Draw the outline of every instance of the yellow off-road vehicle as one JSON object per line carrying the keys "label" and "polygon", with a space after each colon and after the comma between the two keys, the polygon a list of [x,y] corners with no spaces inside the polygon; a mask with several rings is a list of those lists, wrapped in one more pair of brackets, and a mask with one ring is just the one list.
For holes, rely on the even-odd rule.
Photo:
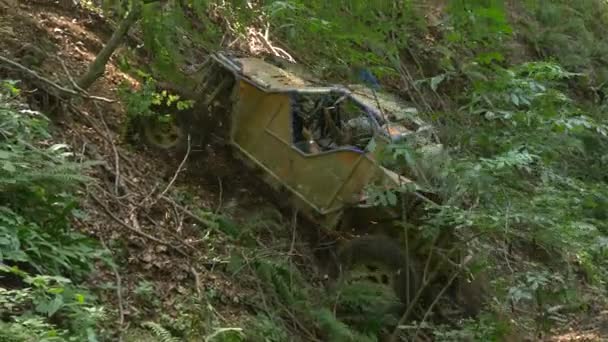
{"label": "yellow off-road vehicle", "polygon": [[[403,202],[392,206],[380,205],[370,201],[368,190],[383,191],[407,185],[415,192],[416,183],[382,166],[378,159],[389,144],[406,139],[414,139],[425,144],[438,146],[431,128],[417,117],[415,110],[387,94],[373,92],[362,86],[330,86],[305,78],[258,58],[237,58],[221,53],[212,54],[202,69],[198,102],[202,103],[202,110],[176,115],[174,122],[168,129],[161,129],[152,122],[145,126],[144,133],[148,141],[165,148],[173,148],[195,143],[209,133],[210,127],[225,132],[226,138],[236,155],[248,167],[259,170],[262,178],[276,191],[287,195],[290,204],[308,219],[326,229],[370,231],[388,222],[400,219]],[[356,238],[344,244],[339,254],[342,265],[353,277],[358,266],[364,266],[364,277],[393,287],[401,300],[411,298],[416,287],[416,271],[413,260],[405,254],[391,233],[378,228],[377,234]]]}

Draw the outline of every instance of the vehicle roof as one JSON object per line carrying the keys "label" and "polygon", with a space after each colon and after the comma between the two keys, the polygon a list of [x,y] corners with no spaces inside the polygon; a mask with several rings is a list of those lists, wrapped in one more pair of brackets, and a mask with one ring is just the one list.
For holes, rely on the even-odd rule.
{"label": "vehicle roof", "polygon": [[249,81],[258,87],[271,92],[287,92],[320,93],[336,91],[350,94],[355,100],[376,111],[381,107],[381,113],[403,118],[404,116],[418,125],[422,123],[417,116],[417,109],[411,106],[392,95],[384,92],[376,92],[375,96],[369,88],[362,85],[351,85],[347,87],[335,85],[329,86],[301,76],[291,70],[285,70],[260,58],[252,57],[229,57],[222,53],[217,53],[215,58],[235,73]]}
{"label": "vehicle roof", "polygon": [[241,66],[241,73],[265,88],[270,88],[278,90],[291,90],[316,86],[311,82],[304,79],[295,74],[282,69],[259,58],[251,58],[239,58],[237,60]]}
{"label": "vehicle roof", "polygon": [[328,92],[338,89],[337,87],[331,87],[320,85],[302,77],[291,71],[283,69],[260,58],[250,57],[230,57],[222,53],[217,53],[213,55],[215,59],[239,77],[241,77],[252,83],[256,86],[270,92],[284,92],[301,91]]}

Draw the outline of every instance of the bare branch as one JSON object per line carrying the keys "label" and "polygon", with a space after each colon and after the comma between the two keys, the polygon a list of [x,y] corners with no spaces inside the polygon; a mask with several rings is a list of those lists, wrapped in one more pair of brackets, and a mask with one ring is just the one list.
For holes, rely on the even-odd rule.
{"label": "bare branch", "polygon": [[[125,329],[124,325],[125,321],[124,307],[122,293],[121,278],[119,273],[115,266],[111,266],[116,279],[116,291],[118,304],[119,316],[119,324],[118,341],[121,342],[123,341],[123,333]],[[100,238],[100,241],[103,247],[111,253],[111,251],[106,244],[103,238]]]}
{"label": "bare branch", "polygon": [[107,215],[126,229],[150,240],[169,247],[177,252],[184,257],[188,257],[188,255],[180,249],[165,241],[159,239],[144,232],[129,225],[115,215],[99,198],[92,193],[89,192],[89,196],[98,204],[102,207]]}
{"label": "bare branch", "polygon": [[187,149],[186,153],[184,157],[171,180],[167,186],[160,195],[159,195],[157,200],[163,197],[174,183],[181,172],[189,156],[191,149],[191,138],[189,134],[188,133],[187,140]]}
{"label": "bare branch", "polygon": [[0,56],[0,62],[3,62],[7,64],[24,72],[30,76],[35,78],[55,88],[63,93],[67,95],[76,96],[80,96],[88,99],[111,103],[115,102],[117,101],[109,99],[102,97],[96,96],[92,96],[85,93],[80,92],[76,90],[64,87],[49,79],[40,75],[36,72],[20,64],[5,57]]}
{"label": "bare branch", "polygon": [[419,331],[422,326],[428,317],[430,313],[439,300],[451,285],[454,281],[466,267],[466,266],[473,258],[469,258],[464,260],[454,272],[448,281],[443,287],[433,301],[429,306],[426,311],[416,329],[413,340],[415,341],[419,335]]}

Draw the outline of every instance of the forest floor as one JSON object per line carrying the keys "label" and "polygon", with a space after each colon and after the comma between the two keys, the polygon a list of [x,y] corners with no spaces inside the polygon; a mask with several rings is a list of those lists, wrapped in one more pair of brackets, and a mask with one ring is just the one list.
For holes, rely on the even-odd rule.
{"label": "forest floor", "polygon": [[[2,78],[24,79],[23,90],[30,92],[31,104],[51,116],[54,122],[55,141],[68,143],[78,158],[104,161],[103,165],[90,172],[95,180],[83,193],[83,208],[88,216],[75,222],[75,226],[98,239],[113,251],[115,260],[121,267],[119,273],[102,266],[88,282],[91,289],[98,289],[102,301],[117,311],[115,324],[125,331],[125,336],[143,334],[135,326],[138,322],[157,319],[162,315],[177,321],[194,297],[199,298],[195,305],[207,305],[214,326],[238,327],[255,316],[255,308],[260,305],[260,282],[252,277],[227,271],[231,268],[231,256],[237,255],[246,260],[260,254],[287,256],[302,269],[312,283],[322,287],[323,273],[318,269],[311,248],[301,236],[307,225],[299,227],[288,215],[280,214],[266,196],[260,194],[261,182],[246,173],[227,151],[216,150],[193,152],[185,167],[180,166],[181,160],[132,146],[125,141],[126,109],[117,94],[120,86],[125,83],[137,88],[141,86],[136,79],[120,70],[116,56],[108,63],[105,75],[94,83],[88,93],[113,100],[111,102],[82,99],[57,103],[35,88],[42,83],[39,78],[25,75],[18,70],[0,69]],[[71,85],[71,79],[82,74],[112,33],[105,20],[92,12],[63,9],[52,2],[34,4],[12,0],[0,0],[0,55],[19,62],[46,78],[62,85]],[[587,321],[582,320],[549,339],[555,341],[598,341],[601,334],[597,320]],[[230,234],[241,236],[249,233],[256,242],[256,250],[234,243]],[[118,297],[115,290],[103,290],[107,283],[118,283],[123,295]],[[232,227],[248,227],[249,231],[232,232]]]}
{"label": "forest floor", "polygon": [[[256,237],[260,245],[256,253],[279,254],[300,254],[299,260],[309,268],[315,264],[304,260],[313,257],[304,243],[292,243],[292,223],[285,223],[274,207],[258,190],[260,182],[243,171],[240,165],[226,151],[192,152],[185,167],[180,168],[181,161],[166,155],[132,147],[124,141],[127,117],[123,103],[117,97],[117,89],[125,82],[135,88],[140,86],[137,80],[120,70],[114,57],[107,66],[105,74],[91,88],[89,93],[112,101],[75,100],[70,103],[49,103],[49,98],[35,87],[41,80],[35,77],[26,78],[21,87],[30,92],[31,105],[53,118],[55,140],[69,144],[79,158],[103,161],[103,166],[91,172],[95,182],[89,186],[82,205],[88,216],[74,223],[79,229],[107,244],[114,253],[115,261],[123,266],[117,276],[108,268],[101,268],[88,283],[94,289],[119,280],[124,294],[119,302],[115,291],[101,291],[103,302],[121,310],[118,320],[125,328],[128,323],[151,319],[160,313],[176,319],[183,311],[181,304],[197,294],[209,299],[213,316],[221,322],[221,326],[239,326],[251,316],[251,301],[259,285],[255,280],[225,272],[232,254],[246,257],[251,252],[227,241],[227,234],[216,218],[231,220],[231,226],[251,227],[251,222],[264,222],[266,216],[283,224],[278,226],[282,231],[269,231]],[[103,19],[93,12],[65,10],[55,4],[45,5],[3,0],[0,4],[0,55],[19,62],[58,84],[69,85],[72,77],[83,74],[112,32]],[[2,78],[23,79],[19,71],[2,70]],[[135,294],[151,290],[148,297]]]}

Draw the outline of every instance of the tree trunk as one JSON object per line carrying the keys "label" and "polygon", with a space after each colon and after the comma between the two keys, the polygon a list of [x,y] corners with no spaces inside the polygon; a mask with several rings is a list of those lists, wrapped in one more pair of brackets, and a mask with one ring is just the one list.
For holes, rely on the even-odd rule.
{"label": "tree trunk", "polygon": [[141,13],[141,6],[134,5],[128,15],[121,21],[119,26],[112,35],[109,41],[98,54],[95,59],[90,65],[86,73],[78,79],[77,84],[82,90],[86,90],[100,77],[104,74],[107,62],[121,43],[131,27],[139,18]]}

